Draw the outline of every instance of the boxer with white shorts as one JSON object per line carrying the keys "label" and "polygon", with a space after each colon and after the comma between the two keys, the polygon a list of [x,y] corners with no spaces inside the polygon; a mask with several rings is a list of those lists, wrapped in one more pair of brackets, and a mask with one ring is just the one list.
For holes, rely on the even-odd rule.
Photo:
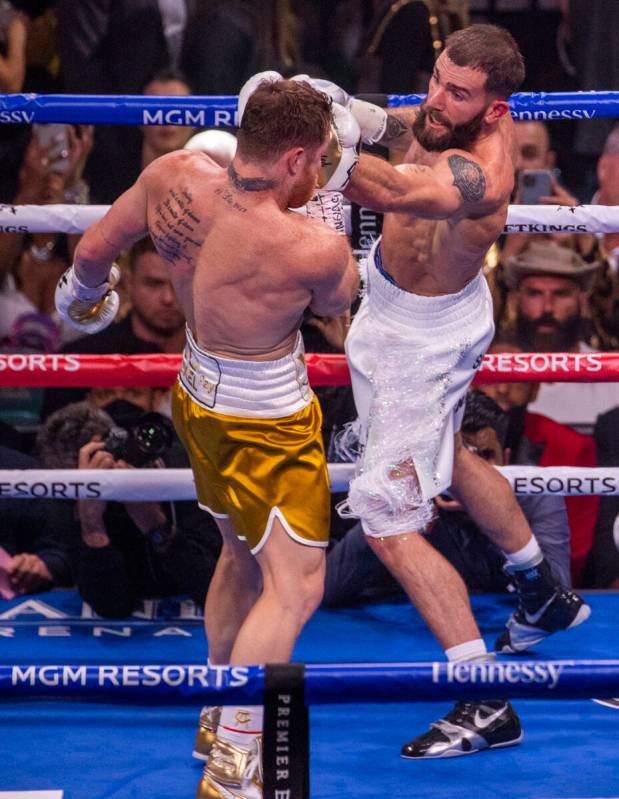
{"label": "boxer with white shorts", "polygon": [[[588,617],[590,610],[580,597],[556,584],[507,481],[497,471],[463,447],[458,431],[465,392],[491,339],[493,329],[490,297],[481,271],[487,251],[502,232],[513,187],[516,144],[507,98],[524,80],[523,59],[508,31],[492,25],[473,25],[451,35],[436,62],[422,108],[383,109],[347,94],[327,81],[313,81],[356,116],[365,143],[379,143],[405,152],[403,163],[396,167],[384,160],[363,154],[344,194],[354,203],[385,214],[381,242],[375,245],[368,261],[366,296],[349,333],[347,349],[365,444],[357,475],[351,483],[346,512],[361,518],[370,546],[405,589],[452,661],[488,656],[473,616],[463,580],[421,534],[432,521],[432,500],[447,489],[461,501],[481,529],[502,549],[518,593],[519,605],[494,647],[507,654],[522,651],[554,632],[576,626]],[[460,704],[426,733],[402,747],[403,757],[447,757],[520,742],[521,732],[517,717],[508,702]]]}
{"label": "boxer with white shorts", "polygon": [[[455,435],[460,429],[467,389],[492,339],[494,329],[491,296],[483,275],[478,275],[459,292],[447,295],[423,296],[401,289],[385,271],[381,260],[381,243],[378,239],[370,251],[366,269],[365,295],[345,342],[363,446],[360,474],[352,481],[347,505],[349,512],[360,518],[367,535],[381,537],[425,529],[434,516],[433,498],[451,487]],[[400,465],[401,477],[395,474],[394,465]]]}

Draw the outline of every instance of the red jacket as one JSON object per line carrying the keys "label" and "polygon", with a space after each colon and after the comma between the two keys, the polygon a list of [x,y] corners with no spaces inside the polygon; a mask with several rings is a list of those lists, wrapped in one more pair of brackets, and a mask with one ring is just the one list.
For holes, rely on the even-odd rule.
{"label": "red jacket", "polygon": [[[525,436],[533,443],[543,445],[544,449],[539,462],[539,466],[569,466],[592,467],[597,466],[597,457],[595,443],[593,437],[582,434],[569,427],[542,415],[528,412],[525,417]],[[594,531],[599,511],[599,496],[578,497],[565,497],[570,530],[572,579],[575,586],[579,585],[587,557],[593,541]]]}

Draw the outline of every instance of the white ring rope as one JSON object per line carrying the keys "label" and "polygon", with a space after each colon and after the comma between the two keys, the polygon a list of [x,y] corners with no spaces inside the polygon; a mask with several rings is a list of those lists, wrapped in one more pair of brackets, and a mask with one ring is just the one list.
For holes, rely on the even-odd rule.
{"label": "white ring rope", "polygon": [[[592,233],[606,233],[619,232],[619,206],[587,205],[572,206],[510,205],[504,232],[536,234],[553,232]],[[71,234],[80,234],[106,213],[110,206],[104,205],[92,205],[51,204],[47,205],[0,205],[0,232],[39,233],[57,232]],[[351,230],[349,205],[345,205],[347,234]]]}
{"label": "white ring rope", "polygon": [[588,205],[568,206],[526,205],[510,205],[504,230],[505,234],[514,233],[522,233],[535,234],[561,232],[586,233],[610,233],[619,231],[619,206]]}
{"label": "white ring rope", "polygon": [[17,233],[39,233],[56,232],[70,234],[81,234],[92,224],[102,218],[109,209],[110,205],[86,205],[64,204],[36,205],[14,205],[0,204],[0,232]]}
{"label": "white ring rope", "polygon": [[[100,499],[122,501],[147,501],[193,500],[197,497],[191,469],[150,469],[104,470],[73,469],[69,470],[33,470],[0,470],[0,498]],[[507,466],[498,469],[508,479],[517,495],[602,496],[619,496],[619,468]],[[332,492],[346,491],[355,469],[355,464],[347,463],[328,464]]]}

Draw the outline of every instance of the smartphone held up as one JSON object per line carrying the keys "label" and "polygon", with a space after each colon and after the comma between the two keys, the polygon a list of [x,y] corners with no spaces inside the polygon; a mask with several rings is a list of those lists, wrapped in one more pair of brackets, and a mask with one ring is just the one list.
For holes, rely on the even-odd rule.
{"label": "smartphone held up", "polygon": [[519,172],[518,177],[518,192],[520,204],[525,205],[535,205],[540,203],[540,198],[552,196],[553,192],[551,179],[553,174],[551,170],[535,169],[524,169]]}
{"label": "smartphone held up", "polygon": [[38,145],[47,151],[49,160],[49,165],[50,171],[63,174],[67,170],[69,163],[69,134],[68,125],[64,124],[59,124],[52,123],[48,124],[33,124],[33,134],[36,138]]}

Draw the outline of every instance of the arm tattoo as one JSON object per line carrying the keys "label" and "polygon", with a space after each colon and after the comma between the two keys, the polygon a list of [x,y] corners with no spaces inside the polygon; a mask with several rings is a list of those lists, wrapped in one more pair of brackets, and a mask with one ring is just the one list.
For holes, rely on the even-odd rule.
{"label": "arm tattoo", "polygon": [[388,113],[387,118],[387,123],[385,131],[381,139],[381,143],[387,143],[399,138],[403,135],[408,132],[409,128],[407,126],[402,120],[394,115]]}
{"label": "arm tattoo", "polygon": [[448,163],[454,177],[454,181],[453,185],[457,187],[464,200],[468,202],[477,202],[483,198],[486,188],[486,181],[482,169],[475,162],[458,155],[452,155],[448,157]]}
{"label": "arm tattoo", "polygon": [[239,175],[232,164],[230,164],[227,171],[231,182],[234,188],[241,191],[256,192],[270,190],[276,186],[276,181],[258,177],[246,178]]}

